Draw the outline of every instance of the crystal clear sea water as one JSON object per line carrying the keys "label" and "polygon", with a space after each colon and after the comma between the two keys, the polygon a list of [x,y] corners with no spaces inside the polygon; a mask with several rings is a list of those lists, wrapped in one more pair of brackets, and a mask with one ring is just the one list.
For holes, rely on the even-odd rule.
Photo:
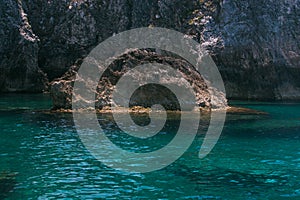
{"label": "crystal clear sea water", "polygon": [[[77,133],[70,113],[52,113],[45,111],[52,106],[48,95],[31,95],[21,94],[15,95],[1,94],[0,102],[0,172],[16,173],[15,180],[12,184],[13,190],[9,192],[3,192],[8,184],[0,185],[0,198],[15,199],[231,199],[300,199],[300,103],[291,103],[242,102],[236,101],[231,102],[232,105],[241,106],[267,112],[267,115],[228,114],[221,137],[211,153],[203,159],[198,159],[198,154],[205,131],[205,123],[201,125],[199,133],[191,146],[183,156],[171,165],[161,170],[143,174],[131,174],[109,168],[94,158],[82,144]],[[144,143],[127,137],[118,130],[107,115],[98,115],[102,125],[106,127],[107,134],[114,142],[128,150],[141,152],[159,148],[168,143],[176,133],[177,118],[172,119],[164,131],[160,135]],[[141,122],[145,119],[141,117]]]}

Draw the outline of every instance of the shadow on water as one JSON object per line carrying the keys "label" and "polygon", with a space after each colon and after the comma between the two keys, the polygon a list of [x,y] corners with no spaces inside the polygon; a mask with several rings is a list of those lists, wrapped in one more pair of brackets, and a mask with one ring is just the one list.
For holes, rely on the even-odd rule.
{"label": "shadow on water", "polygon": [[277,186],[284,186],[289,184],[289,181],[287,177],[272,174],[272,171],[268,174],[258,174],[242,172],[231,170],[219,168],[217,167],[213,169],[206,170],[202,170],[198,168],[192,167],[187,167],[186,165],[178,164],[176,167],[176,171],[168,171],[176,176],[180,176],[187,179],[191,182],[195,183],[195,187],[194,190],[199,191],[203,191],[210,187],[213,188],[217,188],[226,187],[230,188],[234,187],[238,189],[239,188],[246,188],[253,191],[258,188],[270,189]]}
{"label": "shadow on water", "polygon": [[17,173],[7,172],[1,172],[0,175],[0,199],[4,199],[8,197],[9,194],[13,191],[16,184],[16,177]]}

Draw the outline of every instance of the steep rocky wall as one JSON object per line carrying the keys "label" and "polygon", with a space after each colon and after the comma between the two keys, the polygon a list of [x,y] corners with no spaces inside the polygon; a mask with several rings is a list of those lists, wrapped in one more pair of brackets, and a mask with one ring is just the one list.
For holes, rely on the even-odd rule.
{"label": "steep rocky wall", "polygon": [[115,33],[137,27],[158,26],[174,29],[192,36],[196,40],[202,43],[211,54],[220,70],[226,85],[227,97],[231,98],[254,99],[300,99],[300,25],[300,0],[294,0],[222,0],[82,0],[63,0],[59,1],[49,0],[2,0],[0,7],[0,58],[0,91],[41,91],[45,82],[40,69],[45,73],[50,81],[63,75],[78,59],[86,56],[93,47]]}
{"label": "steep rocky wall", "polygon": [[246,99],[250,98],[259,99],[300,99],[300,0],[284,0],[276,1],[270,0],[252,1],[228,0],[223,3],[218,30],[221,33],[224,47],[220,52],[218,50],[215,59],[226,83],[227,95],[232,98],[242,98]]}
{"label": "steep rocky wall", "polygon": [[33,33],[26,14],[24,11],[22,1],[8,0],[4,2],[1,2],[0,11],[0,91],[16,92],[20,92],[24,91],[29,92],[39,92],[43,90],[47,81],[47,79],[43,72],[39,69],[38,62],[38,56],[39,44],[38,46],[39,38]]}

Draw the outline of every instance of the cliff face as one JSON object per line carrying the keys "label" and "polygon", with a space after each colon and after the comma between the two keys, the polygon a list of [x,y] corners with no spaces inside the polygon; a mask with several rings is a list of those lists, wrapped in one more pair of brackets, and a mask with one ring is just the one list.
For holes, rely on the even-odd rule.
{"label": "cliff face", "polygon": [[173,29],[189,35],[203,44],[212,55],[224,79],[228,98],[259,99],[300,99],[300,0],[255,0],[251,1],[243,0],[148,0],[144,1],[136,0],[64,0],[60,1],[48,0],[4,0],[0,5],[0,58],[0,91],[41,91],[44,87],[44,83],[60,77],[79,59],[85,57],[93,47],[115,33],[138,27],[158,26]]}
{"label": "cliff face", "polygon": [[38,64],[39,38],[33,33],[26,14],[24,11],[22,1],[7,0],[9,1],[1,2],[0,11],[0,91],[6,91],[17,92],[21,91],[34,92],[39,92],[45,88],[45,84],[47,81],[45,74],[39,69]]}
{"label": "cliff face", "polygon": [[223,3],[219,26],[218,30],[220,31],[224,45],[224,49],[219,52],[217,50],[216,60],[226,83],[227,95],[232,98],[285,99],[300,99],[300,93],[300,0],[290,0],[274,1],[270,0],[254,1],[235,1],[231,0]]}

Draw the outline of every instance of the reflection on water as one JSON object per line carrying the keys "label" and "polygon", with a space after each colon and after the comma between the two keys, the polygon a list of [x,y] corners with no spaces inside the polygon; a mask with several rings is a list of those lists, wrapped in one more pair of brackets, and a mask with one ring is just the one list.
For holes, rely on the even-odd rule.
{"label": "reflection on water", "polygon": [[[270,115],[228,115],[224,129],[220,139],[211,153],[203,159],[198,159],[198,152],[202,143],[207,124],[203,123],[194,142],[185,154],[173,164],[161,170],[144,174],[130,174],[108,168],[93,158],[81,143],[74,127],[71,114],[40,112],[34,108],[45,109],[50,105],[43,100],[27,97],[28,104],[23,109],[17,98],[0,97],[0,124],[1,128],[0,143],[0,171],[17,172],[13,191],[7,194],[10,199],[36,199],[69,198],[89,199],[102,198],[129,198],[135,197],[139,199],[175,198],[188,199],[277,199],[289,197],[294,200],[300,198],[300,104],[244,104],[244,106],[268,112]],[[150,139],[144,143],[121,133],[108,115],[98,115],[100,124],[105,127],[107,135],[117,144],[131,151],[146,152],[160,147],[168,143],[175,135],[178,119],[170,120],[164,130],[156,137]],[[10,109],[4,109],[9,102],[13,105]]]}

